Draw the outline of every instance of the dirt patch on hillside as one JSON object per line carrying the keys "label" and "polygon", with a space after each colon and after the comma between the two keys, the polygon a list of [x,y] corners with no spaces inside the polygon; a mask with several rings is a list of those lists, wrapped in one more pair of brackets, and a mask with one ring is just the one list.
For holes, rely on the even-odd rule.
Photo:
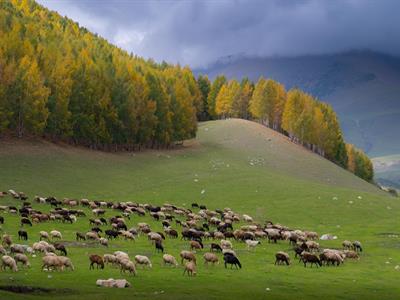
{"label": "dirt patch on hillside", "polygon": [[16,285],[6,285],[4,286],[0,286],[0,290],[6,291],[19,294],[40,294],[47,293],[45,294],[54,293],[72,293],[75,291],[71,289],[64,289],[66,288],[60,289],[54,289],[39,287],[24,286]]}

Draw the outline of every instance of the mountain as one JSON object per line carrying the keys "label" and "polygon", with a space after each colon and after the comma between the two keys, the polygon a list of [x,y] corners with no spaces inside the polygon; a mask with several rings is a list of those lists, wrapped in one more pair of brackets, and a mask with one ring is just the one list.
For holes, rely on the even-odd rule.
{"label": "mountain", "polygon": [[223,74],[229,78],[241,79],[247,77],[256,82],[260,76],[274,79],[284,84],[287,88],[298,87],[331,104],[339,116],[346,140],[362,149],[369,155],[373,157],[391,155],[400,153],[400,135],[398,131],[400,127],[400,58],[369,51],[352,51],[347,53],[323,55],[313,55],[294,57],[263,57],[229,56],[224,58],[204,69],[195,70],[197,74],[206,74],[211,78],[215,78],[218,74]]}

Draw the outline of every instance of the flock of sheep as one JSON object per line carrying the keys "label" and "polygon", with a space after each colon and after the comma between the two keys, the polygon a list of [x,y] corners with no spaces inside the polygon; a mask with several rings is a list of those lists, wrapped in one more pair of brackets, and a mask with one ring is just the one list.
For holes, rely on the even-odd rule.
{"label": "flock of sheep", "polygon": [[[194,276],[197,272],[197,256],[204,248],[204,241],[210,241],[210,250],[202,255],[205,264],[218,264],[220,260],[217,254],[221,252],[225,268],[229,265],[241,270],[242,265],[234,248],[234,243],[244,242],[248,251],[252,251],[264,240],[273,243],[286,240],[293,249],[295,257],[306,266],[341,265],[345,259],[359,259],[359,253],[363,250],[360,241],[343,241],[341,249],[322,249],[317,241],[320,237],[316,232],[291,229],[285,226],[266,221],[264,224],[256,223],[250,215],[240,215],[229,208],[212,210],[193,202],[190,209],[169,204],[158,206],[128,202],[112,202],[65,199],[61,201],[54,197],[34,197],[33,202],[51,206],[47,213],[32,207],[25,194],[11,190],[7,192],[0,192],[0,197],[10,196],[20,200],[16,206],[0,206],[0,224],[6,222],[5,213],[19,215],[21,228],[18,232],[18,240],[28,241],[28,233],[24,230],[24,226],[34,226],[38,223],[53,222],[57,221],[71,224],[80,219],[88,219],[90,230],[86,232],[76,232],[76,243],[83,241],[94,243],[107,247],[116,239],[134,240],[141,235],[146,235],[154,250],[162,253],[163,264],[176,267],[180,264],[173,255],[164,253],[164,242],[167,238],[187,240],[189,250],[181,250],[180,255],[180,262],[184,267],[183,275]],[[18,272],[18,263],[25,267],[31,267],[28,256],[35,257],[42,254],[42,270],[55,271],[72,270],[76,269],[68,255],[65,242],[60,231],[39,231],[38,241],[30,245],[14,243],[10,234],[4,233],[0,247],[2,271],[8,269]],[[104,269],[106,264],[119,268],[121,273],[137,274],[137,266],[152,268],[152,264],[148,256],[138,255],[132,258],[122,250],[103,255],[89,254],[89,269]],[[163,231],[155,231],[146,222],[139,222],[136,227],[128,228],[127,223],[136,214],[140,219],[146,215],[161,223]],[[288,252],[280,251],[275,254],[275,265],[291,265],[291,260]],[[103,226],[109,226],[108,230]]]}

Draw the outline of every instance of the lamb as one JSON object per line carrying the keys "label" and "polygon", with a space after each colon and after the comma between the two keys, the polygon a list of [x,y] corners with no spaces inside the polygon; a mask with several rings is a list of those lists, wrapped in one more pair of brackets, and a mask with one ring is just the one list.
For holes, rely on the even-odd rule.
{"label": "lamb", "polygon": [[2,257],[2,264],[1,269],[5,271],[7,267],[11,269],[13,272],[17,272],[18,270],[18,268],[15,259],[10,256],[6,255]]}
{"label": "lamb", "polygon": [[209,252],[208,252],[204,254],[203,257],[206,265],[208,265],[208,263],[212,263],[214,265],[216,263],[218,264],[219,263],[217,255],[213,253]]}
{"label": "lamb", "polygon": [[170,264],[168,265],[178,266],[178,264],[174,256],[168,254],[164,254],[163,257],[163,259],[164,265]]}
{"label": "lamb", "polygon": [[183,264],[183,260],[194,261],[196,264],[196,258],[194,254],[195,253],[193,253],[189,251],[184,250],[180,252],[181,262],[181,264]]}
{"label": "lamb", "polygon": [[147,256],[137,255],[135,257],[135,262],[138,264],[142,265],[146,265],[150,268],[152,268],[152,266],[151,262]]}
{"label": "lamb", "polygon": [[12,244],[12,240],[10,235],[6,234],[4,234],[2,238],[2,244],[6,246],[6,247],[10,247]]}
{"label": "lamb", "polygon": [[73,272],[74,271],[74,267],[71,261],[68,257],[63,256],[59,256],[57,257],[61,263],[61,268],[63,271],[64,267],[66,268],[70,268]]}
{"label": "lamb", "polygon": [[96,264],[96,268],[98,269],[100,265],[101,269],[104,269],[104,262],[102,257],[98,255],[94,254],[93,254],[89,256],[90,264],[89,269],[94,269],[94,264]]}
{"label": "lamb", "polygon": [[247,248],[249,251],[251,247],[252,248],[255,249],[255,248],[258,244],[262,244],[261,243],[260,241],[246,240],[245,239],[245,243],[247,244]]}
{"label": "lamb", "polygon": [[132,275],[132,272],[135,277],[137,273],[135,265],[132,261],[128,260],[122,260],[120,264],[121,266],[120,273],[124,272],[124,274],[127,269]]}
{"label": "lamb", "polygon": [[45,231],[41,231],[39,232],[40,236],[40,241],[43,239],[49,240],[49,234]]}
{"label": "lamb", "polygon": [[16,254],[14,258],[16,262],[20,262],[25,266],[29,268],[31,266],[29,262],[28,258],[25,254],[21,254],[20,253]]}
{"label": "lamb", "polygon": [[189,277],[190,276],[196,276],[196,265],[194,261],[190,261],[185,264],[185,268],[183,274],[184,276],[185,274],[186,273],[187,273]]}
{"label": "lamb", "polygon": [[286,252],[280,251],[275,254],[276,259],[275,264],[275,265],[277,264],[279,265],[285,263],[287,264],[285,265],[290,265],[290,259],[289,255]]}
{"label": "lamb", "polygon": [[121,235],[123,236],[125,240],[129,239],[134,241],[135,240],[135,236],[129,231],[121,231]]}

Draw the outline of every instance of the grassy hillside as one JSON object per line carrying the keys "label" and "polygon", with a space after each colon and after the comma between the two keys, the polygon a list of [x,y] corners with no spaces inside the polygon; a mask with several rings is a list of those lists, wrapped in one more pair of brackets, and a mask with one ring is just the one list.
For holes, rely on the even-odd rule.
{"label": "grassy hillside", "polygon": [[[161,267],[161,255],[156,253],[145,237],[140,237],[137,242],[112,241],[109,249],[96,247],[90,248],[75,245],[67,246],[77,271],[51,274],[40,271],[40,257],[31,258],[33,268],[18,273],[0,272],[0,285],[18,284],[56,288],[69,288],[67,292],[58,290],[50,295],[73,299],[84,296],[90,299],[105,299],[126,297],[168,299],[232,299],[241,298],[264,299],[268,297],[286,299],[301,298],[352,299],[366,296],[370,299],[397,299],[400,292],[397,282],[398,272],[394,267],[400,265],[399,216],[400,205],[398,201],[339,167],[287,141],[284,137],[255,123],[241,120],[228,120],[202,123],[199,127],[198,139],[185,143],[183,148],[170,151],[110,154],[38,142],[0,142],[0,190],[14,189],[23,191],[31,196],[35,195],[97,199],[160,204],[168,202],[189,207],[191,202],[206,204],[211,209],[229,207],[238,212],[251,214],[259,223],[269,220],[295,228],[314,230],[320,234],[329,233],[339,236],[337,241],[320,241],[322,247],[339,247],[344,239],[360,240],[365,248],[360,261],[348,261],[341,267],[305,268],[296,261],[289,267],[274,267],[274,253],[280,250],[289,251],[293,261],[294,255],[286,241],[279,241],[276,246],[265,241],[253,252],[247,252],[243,243],[233,242],[244,268],[239,271],[224,270],[223,265],[205,268],[199,253],[198,277],[192,278],[182,277],[182,269]],[[128,251],[131,256],[138,254],[148,255],[153,261],[153,270],[138,270],[138,276],[128,278],[134,288],[120,290],[97,288],[94,281],[99,278],[121,278],[119,271],[110,267],[100,270],[89,271],[88,254],[113,252],[117,250]],[[87,218],[80,218],[76,224],[44,223],[27,229],[30,235],[30,244],[37,239],[39,230],[60,229],[66,241],[73,241],[75,232],[90,230]],[[165,243],[166,252],[177,256],[181,249],[188,249],[188,242],[168,239]],[[17,239],[18,217],[5,214],[6,221],[2,228]],[[0,298],[44,299],[51,296],[47,294],[23,296],[0,290]],[[149,222],[157,232],[162,226],[146,217],[141,218],[134,216],[128,223],[128,228],[142,221]],[[2,198],[1,204],[15,204],[16,199]],[[49,207],[36,204],[39,209],[46,211]],[[106,212],[108,217],[116,213]]]}

